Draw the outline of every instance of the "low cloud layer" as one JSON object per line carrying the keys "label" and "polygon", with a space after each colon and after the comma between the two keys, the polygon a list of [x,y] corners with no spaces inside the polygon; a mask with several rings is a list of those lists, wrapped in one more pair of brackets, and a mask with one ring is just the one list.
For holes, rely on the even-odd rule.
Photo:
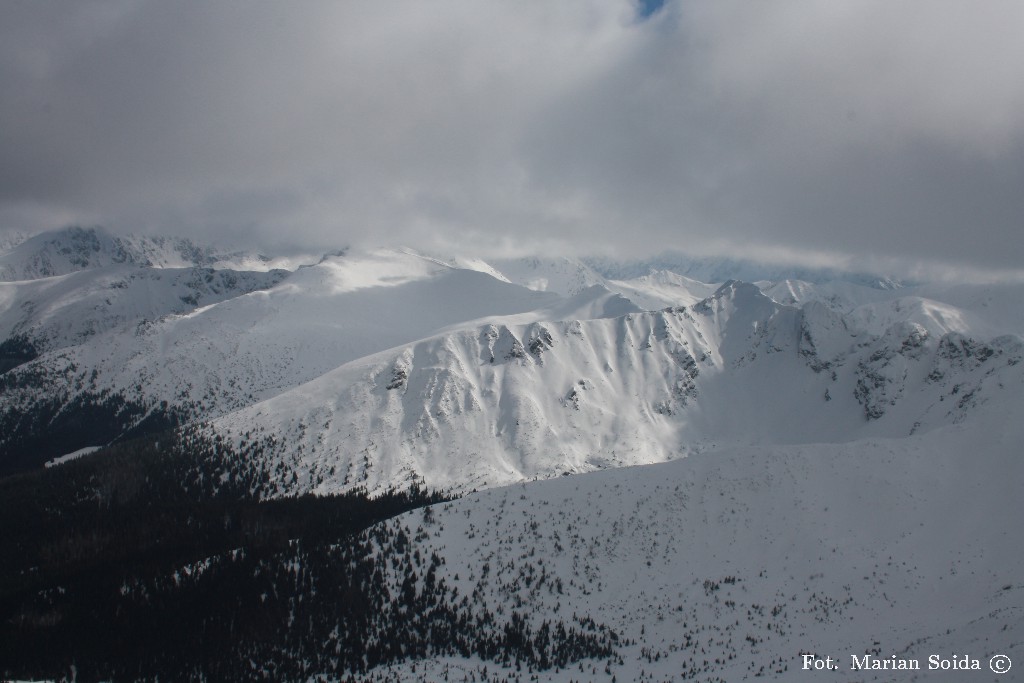
{"label": "low cloud layer", "polygon": [[306,243],[324,247],[364,242],[509,252],[565,249],[640,254],[668,249],[867,263],[892,258],[978,269],[1019,269],[1024,255],[1024,77],[1024,4],[1011,2],[892,2],[768,3],[670,0],[646,19],[629,0],[568,0],[556,3],[485,2],[161,2],[145,0],[84,1],[73,3],[26,1],[0,7],[0,228],[37,230],[71,223],[102,224],[117,230],[171,232],[258,243]]}

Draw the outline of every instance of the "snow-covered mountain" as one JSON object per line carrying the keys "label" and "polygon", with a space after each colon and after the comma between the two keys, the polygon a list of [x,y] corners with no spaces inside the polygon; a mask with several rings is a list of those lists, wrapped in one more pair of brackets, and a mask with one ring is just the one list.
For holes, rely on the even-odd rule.
{"label": "snow-covered mountain", "polygon": [[269,257],[259,253],[225,249],[198,244],[189,238],[139,235],[113,235],[101,227],[72,227],[59,231],[29,235],[17,232],[0,235],[0,281],[15,281],[39,279],[117,264],[156,268],[179,268],[202,267],[251,271],[266,271],[276,269],[290,269],[312,262],[309,255]]}
{"label": "snow-covered mountain", "polygon": [[17,230],[0,230],[0,254],[6,253],[28,239],[31,235],[26,232]]}
{"label": "snow-covered mountain", "polygon": [[184,314],[201,307],[234,298],[252,291],[266,289],[281,281],[288,273],[281,270],[265,272],[241,271],[200,267],[178,268],[150,268],[127,264],[112,264],[91,269],[76,271],[63,275],[18,282],[0,282],[0,301],[4,302],[0,315],[0,334],[4,339],[25,338],[39,353],[84,344],[94,337],[108,332],[123,333],[128,325],[133,328],[144,321],[155,321],[167,316]]}
{"label": "snow-covered mountain", "polygon": [[54,233],[42,233],[20,241],[0,256],[0,281],[28,280],[68,274],[72,272],[115,264],[131,264],[158,267],[181,267],[210,264],[217,260],[212,249],[199,247],[187,239],[132,237],[116,237],[101,228],[87,228],[73,227]]}
{"label": "snow-covered mountain", "polygon": [[[608,468],[662,462],[729,444],[844,442],[870,437],[897,437],[961,422],[986,404],[1014,400],[1024,354],[1021,285],[873,287],[842,281],[815,284],[804,281],[701,283],[662,269],[630,280],[609,280],[582,261],[563,258],[494,261],[441,259],[401,249],[341,252],[295,270],[255,271],[170,266],[167,259],[115,256],[128,239],[74,230],[29,240],[6,256],[11,263],[33,263],[40,244],[56,254],[83,243],[99,244],[98,257],[68,273],[0,284],[0,354],[5,370],[0,398],[1,448],[43,461],[161,425],[191,423],[205,435],[226,439],[254,466],[278,473],[260,495],[347,490],[357,486],[380,490],[421,480],[430,487],[458,491]],[[72,429],[85,407],[93,414],[88,430]]]}
{"label": "snow-covered mountain", "polygon": [[980,342],[915,306],[906,306],[906,317],[873,331],[855,315],[843,316],[812,300],[800,308],[776,303],[751,284],[730,282],[696,305],[649,312],[609,313],[601,317],[507,321],[498,317],[481,326],[441,334],[348,363],[304,385],[212,421],[209,428],[244,452],[263,437],[275,439],[274,458],[284,462],[289,475],[297,468],[300,486],[321,492],[336,491],[357,484],[376,489],[420,479],[435,488],[462,490],[606,468],[666,461],[725,444],[843,442],[874,436],[897,437],[962,421],[981,405],[1016,400],[1024,348],[1018,335],[1002,335]]}
{"label": "snow-covered mountain", "polygon": [[[424,487],[465,496],[370,528],[360,542],[372,547],[372,583],[399,602],[376,626],[383,635],[408,605],[438,601],[469,632],[503,633],[531,653],[526,664],[442,649],[365,672],[365,681],[794,680],[807,652],[839,662],[835,680],[891,680],[890,673],[850,670],[851,658],[977,660],[987,669],[991,656],[1019,654],[1024,556],[1017,538],[1023,491],[1024,285],[925,283],[779,272],[777,278],[704,283],[666,257],[641,266],[567,258],[496,260],[428,255],[405,249],[348,249],[299,262],[214,250],[156,238],[130,238],[74,229],[28,239],[0,256],[12,278],[0,283],[0,473],[57,465],[114,441],[157,431],[189,457],[172,470],[182,489],[264,498]],[[233,553],[176,569],[173,581],[201,581],[202,567],[231,566],[242,554]],[[301,546],[275,558],[305,582]],[[446,620],[426,613],[413,625],[428,631]],[[445,643],[444,633],[428,632],[417,643]]]}
{"label": "snow-covered mountain", "polygon": [[716,256],[696,256],[675,251],[668,251],[659,255],[646,258],[619,260],[606,257],[588,257],[582,260],[595,272],[612,279],[635,279],[647,275],[653,271],[668,271],[702,282],[721,282],[732,279],[748,281],[778,281],[790,279],[815,284],[824,284],[838,281],[886,290],[904,286],[904,281],[893,277],[863,272],[848,272],[828,267],[808,267],[765,263],[746,258],[735,258]]}

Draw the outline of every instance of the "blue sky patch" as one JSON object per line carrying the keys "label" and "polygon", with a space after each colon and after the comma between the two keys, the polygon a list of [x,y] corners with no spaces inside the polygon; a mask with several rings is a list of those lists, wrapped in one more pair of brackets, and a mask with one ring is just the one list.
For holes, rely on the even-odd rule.
{"label": "blue sky patch", "polygon": [[664,4],[665,0],[639,0],[638,15],[641,20],[645,19],[651,16],[661,9]]}

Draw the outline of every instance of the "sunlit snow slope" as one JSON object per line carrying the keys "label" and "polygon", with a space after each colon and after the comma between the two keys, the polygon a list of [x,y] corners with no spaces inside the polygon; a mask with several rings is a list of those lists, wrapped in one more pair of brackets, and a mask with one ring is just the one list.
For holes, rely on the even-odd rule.
{"label": "sunlit snow slope", "polygon": [[[33,278],[0,283],[0,470],[29,467],[139,433],[181,424],[235,447],[242,466],[275,473],[258,496],[337,491],[358,487],[376,491],[417,481],[436,488],[458,491],[622,466],[662,462],[728,445],[841,443],[869,437],[900,437],[970,420],[993,404],[1017,400],[1011,389],[1021,381],[1024,322],[1021,285],[874,287],[846,280],[701,283],[652,263],[644,276],[612,280],[577,258],[535,258],[489,262],[465,258],[440,258],[400,249],[342,251],[293,270],[237,270],[247,263],[272,263],[268,257],[221,253],[171,240],[111,237],[100,231],[71,230],[29,239],[0,256],[6,268]],[[622,278],[642,266],[615,269],[604,263],[603,272]]]}
{"label": "sunlit snow slope", "polygon": [[283,462],[286,476],[299,473],[292,487],[324,492],[360,486],[376,489],[423,480],[429,487],[462,490],[613,467],[666,461],[728,444],[844,442],[871,436],[899,437],[964,420],[987,404],[1019,400],[1011,388],[1020,384],[1024,348],[1018,335],[1004,334],[982,341],[967,335],[969,328],[950,323],[952,306],[943,306],[945,317],[888,301],[881,305],[890,317],[881,324],[865,319],[866,304],[845,315],[813,300],[798,307],[776,303],[751,284],[730,282],[696,304],[649,312],[620,310],[626,302],[598,287],[583,290],[573,301],[588,316],[561,316],[534,321],[496,316],[468,329],[447,332],[345,364],[304,385],[213,421],[211,429],[247,453],[260,440],[273,439],[274,447],[257,449],[271,470]]}

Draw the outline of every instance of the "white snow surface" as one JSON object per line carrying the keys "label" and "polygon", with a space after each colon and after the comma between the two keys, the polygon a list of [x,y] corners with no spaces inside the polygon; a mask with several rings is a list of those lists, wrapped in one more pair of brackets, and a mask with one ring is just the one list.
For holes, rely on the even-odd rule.
{"label": "white snow surface", "polygon": [[0,339],[27,334],[43,351],[81,345],[97,335],[112,331],[121,334],[136,327],[171,315],[189,313],[199,305],[207,305],[235,297],[253,290],[269,288],[284,278],[285,272],[244,272],[203,268],[143,268],[130,264],[115,264],[48,277],[19,282],[0,282]]}
{"label": "white snow surface", "polygon": [[100,450],[103,446],[88,446],[49,461],[43,465],[47,468],[63,464],[90,454]]}
{"label": "white snow surface", "polygon": [[560,307],[557,313],[587,312],[587,316],[551,316],[552,309],[469,321],[469,328],[449,327],[442,333],[349,362],[305,384],[212,421],[210,428],[245,452],[252,436],[273,436],[278,445],[272,456],[298,472],[299,489],[325,493],[361,486],[373,491],[420,481],[432,488],[459,491],[608,468],[669,461],[722,444],[792,444],[853,441],[869,437],[898,437],[959,422],[987,403],[1009,400],[1007,386],[1021,382],[1021,337],[1007,334],[984,343],[917,315],[918,309],[886,308],[894,314],[887,326],[866,327],[858,315],[838,313],[814,299],[800,307],[780,305],[751,284],[730,282],[695,305],[647,312],[595,285]]}
{"label": "white snow surface", "polygon": [[[683,460],[494,489],[434,507],[430,518],[417,510],[387,523],[407,530],[421,556],[444,559],[438,576],[502,621],[515,611],[533,621],[591,619],[612,628],[627,645],[620,648],[621,662],[592,661],[538,674],[455,657],[382,668],[371,675],[405,681],[474,680],[549,681],[802,680],[878,681],[971,680],[1021,680],[1015,669],[1024,663],[1020,635],[1024,629],[1024,548],[1019,541],[1020,502],[1024,493],[1024,430],[1008,409],[998,409],[972,425],[944,427],[923,435],[895,439],[873,438],[844,443],[716,448]],[[883,658],[918,659],[922,671],[851,671],[851,656],[871,653]],[[927,671],[929,656],[977,658],[983,671]],[[802,652],[832,657],[839,670],[827,672],[802,671]],[[1015,666],[1007,676],[998,677],[988,669],[991,657],[1009,655]]]}
{"label": "white snow surface", "polygon": [[[8,372],[33,378],[0,392],[0,410],[29,413],[39,401],[120,394],[151,409],[165,401],[236,445],[244,457],[255,458],[253,442],[269,438],[276,446],[259,451],[269,471],[280,472],[278,494],[403,487],[415,480],[437,489],[463,491],[607,468],[665,462],[725,444],[845,443],[871,437],[900,437],[962,422],[1004,400],[1021,377],[1024,323],[1021,285],[942,285],[879,289],[841,281],[814,284],[802,281],[706,284],[660,269],[631,280],[608,280],[578,259],[557,258],[498,261],[430,256],[402,248],[342,251],[292,271],[243,271],[145,266],[138,263],[91,263],[65,274],[0,284],[0,338],[29,337],[42,355]],[[101,233],[74,232],[80,242],[113,240]],[[37,235],[7,255],[34,243],[53,244],[55,239]]]}

